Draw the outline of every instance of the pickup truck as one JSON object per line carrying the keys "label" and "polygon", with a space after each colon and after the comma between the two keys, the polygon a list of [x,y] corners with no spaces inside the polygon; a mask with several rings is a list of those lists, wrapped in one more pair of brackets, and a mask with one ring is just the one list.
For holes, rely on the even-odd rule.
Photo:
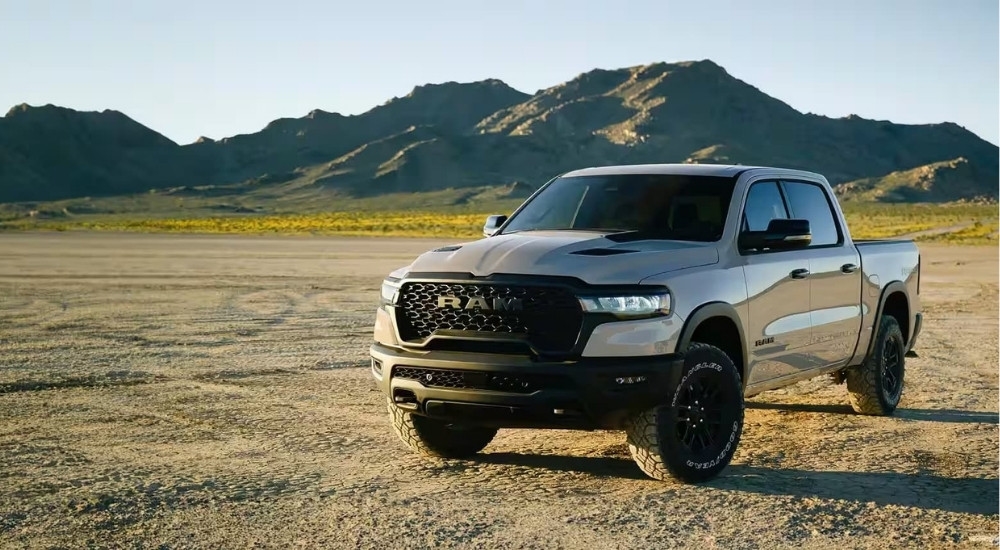
{"label": "pickup truck", "polygon": [[510,215],[489,216],[481,239],[430,250],[383,280],[370,351],[372,376],[385,397],[393,430],[413,451],[437,457],[470,458],[488,445],[500,428],[538,428],[624,430],[631,455],[641,470],[653,479],[696,483],[716,477],[729,463],[742,435],[745,398],[825,374],[846,385],[852,409],[864,415],[891,415],[901,398],[905,366],[921,327],[920,252],[911,240],[854,241],[828,181],[821,174],[789,169],[723,165],[665,164],[595,167],[565,173],[547,182]]}

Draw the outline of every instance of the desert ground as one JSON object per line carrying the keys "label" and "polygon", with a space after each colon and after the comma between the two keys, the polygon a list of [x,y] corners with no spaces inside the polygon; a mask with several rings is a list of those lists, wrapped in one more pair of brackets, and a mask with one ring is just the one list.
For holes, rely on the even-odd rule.
{"label": "desert ground", "polygon": [[474,461],[436,461],[410,454],[390,431],[383,402],[370,377],[367,352],[381,277],[442,240],[351,238],[193,236],[66,232],[0,234],[0,548],[43,547],[237,548],[256,547],[391,548],[626,548],[713,547],[774,548],[996,546],[998,520],[998,249],[923,245],[925,325],[914,358],[908,360],[903,400],[895,417],[863,417],[850,412],[845,387],[820,378],[749,399],[743,440],[731,466],[717,480],[695,487],[646,479],[629,458],[622,433],[506,430]]}

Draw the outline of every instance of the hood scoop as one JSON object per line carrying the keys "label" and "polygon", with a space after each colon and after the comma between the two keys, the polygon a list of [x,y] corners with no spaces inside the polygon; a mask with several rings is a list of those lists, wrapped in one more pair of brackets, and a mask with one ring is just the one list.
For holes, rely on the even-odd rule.
{"label": "hood scoop", "polygon": [[432,252],[450,252],[457,251],[463,247],[460,245],[450,245],[446,246],[432,250]]}
{"label": "hood scoop", "polygon": [[639,252],[635,250],[612,248],[591,248],[593,249],[588,249],[571,252],[570,254],[590,256],[608,256],[632,253]]}

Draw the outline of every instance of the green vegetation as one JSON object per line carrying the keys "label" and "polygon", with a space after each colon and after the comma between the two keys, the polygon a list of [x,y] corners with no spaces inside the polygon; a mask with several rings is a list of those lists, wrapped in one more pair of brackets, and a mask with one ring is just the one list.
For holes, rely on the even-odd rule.
{"label": "green vegetation", "polygon": [[[239,214],[214,215],[202,210],[193,212],[191,217],[176,212],[158,217],[138,217],[134,214],[110,215],[65,215],[49,219],[23,218],[0,220],[0,230],[44,230],[67,231],[78,230],[201,233],[352,235],[473,238],[479,236],[486,214],[512,211],[518,203],[509,199],[491,203],[410,210],[381,211],[354,209],[350,211],[321,212],[305,214]],[[885,238],[916,233],[916,240],[962,244],[997,244],[998,212],[996,205],[960,204],[949,205],[846,203],[844,208],[852,234],[857,239]]]}
{"label": "green vegetation", "polygon": [[73,230],[197,233],[293,234],[447,237],[466,237],[480,234],[485,215],[472,214],[412,212],[337,212],[297,215],[236,216],[177,219],[169,218],[106,218],[71,220],[65,219],[41,221],[33,225],[24,221],[0,222],[0,229],[25,229],[34,228],[60,231]]}
{"label": "green vegetation", "polygon": [[919,241],[946,242],[957,244],[997,244],[998,214],[997,205],[972,204],[892,204],[847,202],[843,206],[852,234],[855,239],[876,239],[915,234],[911,236]]}

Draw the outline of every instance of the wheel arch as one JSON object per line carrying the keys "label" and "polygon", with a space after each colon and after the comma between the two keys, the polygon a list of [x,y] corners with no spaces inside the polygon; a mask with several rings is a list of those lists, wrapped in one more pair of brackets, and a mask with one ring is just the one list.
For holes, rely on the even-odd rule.
{"label": "wheel arch", "polygon": [[875,345],[880,318],[885,314],[893,316],[897,321],[903,334],[904,345],[908,345],[910,340],[910,317],[911,305],[905,284],[899,280],[888,283],[881,293],[876,311],[872,321],[872,334],[867,347],[865,358],[869,357]]}
{"label": "wheel arch", "polygon": [[[727,353],[734,362],[740,374],[742,385],[746,386],[747,380],[748,354],[745,335],[741,320],[736,310],[731,304],[723,302],[711,302],[698,307],[688,317],[683,325],[677,347],[678,351],[683,352],[689,347],[692,341],[699,341],[708,344],[715,345]],[[716,332],[715,336],[706,339],[702,334],[708,330]],[[695,335],[699,335],[699,340],[694,340]]]}

